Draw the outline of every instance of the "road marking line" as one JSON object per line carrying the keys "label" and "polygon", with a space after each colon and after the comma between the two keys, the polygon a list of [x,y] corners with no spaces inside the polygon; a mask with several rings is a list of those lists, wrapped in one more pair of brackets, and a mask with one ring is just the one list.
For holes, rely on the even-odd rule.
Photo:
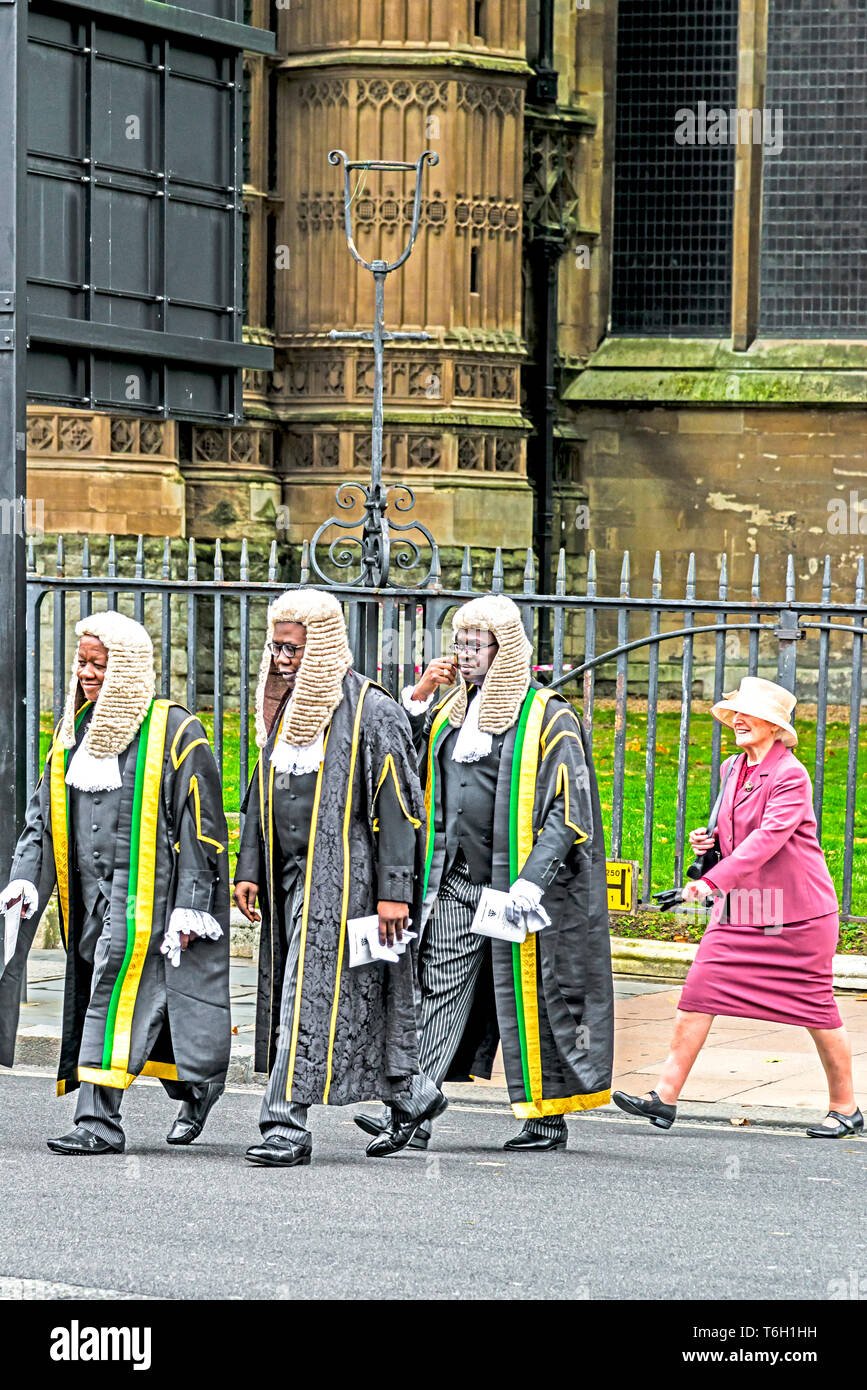
{"label": "road marking line", "polygon": [[27,1279],[0,1275],[0,1300],[62,1300],[99,1299],[115,1301],[136,1301],[144,1298],[150,1301],[167,1301],[148,1293],[100,1289],[36,1279]]}

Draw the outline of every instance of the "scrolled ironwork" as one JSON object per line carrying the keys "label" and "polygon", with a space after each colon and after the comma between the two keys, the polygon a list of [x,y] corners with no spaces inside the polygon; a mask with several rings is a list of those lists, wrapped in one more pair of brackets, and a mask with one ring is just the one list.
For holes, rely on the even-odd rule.
{"label": "scrolled ironwork", "polygon": [[[343,570],[360,561],[359,573],[349,582],[356,587],[400,587],[403,580],[394,581],[388,576],[392,563],[402,576],[424,565],[423,549],[426,544],[431,554],[425,573],[416,580],[420,586],[427,583],[432,573],[436,542],[429,529],[416,519],[403,522],[389,521],[386,511],[389,506],[404,512],[412,509],[415,500],[411,489],[402,484],[390,489],[381,488],[382,497],[370,497],[370,490],[357,483],[342,483],[335,494],[336,505],[345,510],[355,510],[363,498],[365,515],[345,519],[333,514],[318,527],[310,543],[308,563],[317,576],[326,583],[335,577],[327,574],[320,564],[318,547],[329,528],[336,527],[342,532],[357,531],[361,534],[334,537],[327,545],[327,559],[337,570]],[[356,489],[361,497],[350,499],[345,495],[350,488]],[[409,494],[402,501],[398,498],[392,499],[392,493]],[[410,539],[407,532],[417,532],[420,539]],[[345,547],[354,546],[356,550],[340,549],[341,545]]]}
{"label": "scrolled ironwork", "polygon": [[388,492],[397,494],[402,492],[406,494],[406,500],[402,502],[398,497],[395,497],[394,506],[396,511],[409,511],[413,509],[415,505],[415,494],[413,489],[407,484],[395,484]]}

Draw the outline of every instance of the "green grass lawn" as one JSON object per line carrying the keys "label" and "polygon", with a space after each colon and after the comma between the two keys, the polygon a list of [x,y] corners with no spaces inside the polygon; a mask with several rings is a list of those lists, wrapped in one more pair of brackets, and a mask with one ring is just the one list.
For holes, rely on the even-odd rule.
{"label": "green grass lawn", "polygon": [[[677,768],[680,710],[660,709],[657,719],[652,891],[672,887],[675,846]],[[837,892],[841,894],[849,727],[848,722],[829,722],[827,726],[822,843]],[[622,858],[642,861],[645,780],[646,711],[642,708],[629,708],[627,719],[624,790]],[[690,728],[686,831],[705,823],[708,811],[712,716],[694,707]],[[852,914],[867,916],[867,724],[860,730],[854,845]],[[615,713],[612,701],[597,701],[594,710],[594,758],[605,821],[606,844],[610,855]],[[233,862],[237,851],[240,793],[239,780],[239,712],[227,711],[224,724],[224,788]],[[805,719],[798,719],[799,743],[796,753],[813,776],[816,724]],[[867,935],[856,925],[843,928],[844,943],[851,949],[867,949]],[[41,758],[46,754],[52,727],[50,713],[42,718]],[[722,757],[736,750],[734,736],[723,728]],[[251,720],[249,748],[251,772],[257,755]],[[212,713],[200,711],[210,738],[214,734]],[[640,934],[672,934],[646,926]],[[623,917],[624,933],[628,932],[628,919]]]}

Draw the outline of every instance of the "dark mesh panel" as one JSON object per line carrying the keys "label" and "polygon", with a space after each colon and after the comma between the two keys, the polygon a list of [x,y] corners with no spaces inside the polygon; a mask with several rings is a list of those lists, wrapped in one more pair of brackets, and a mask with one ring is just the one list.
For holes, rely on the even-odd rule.
{"label": "dark mesh panel", "polygon": [[782,109],[782,146],[778,154],[764,153],[760,333],[786,337],[867,337],[867,162],[864,145],[867,134],[867,11],[862,0],[773,0],[769,16],[767,107]]}
{"label": "dark mesh panel", "polygon": [[735,108],[737,88],[737,0],[620,0],[618,24],[612,331],[627,334],[723,335],[730,330],[734,145],[676,142],[677,112]]}

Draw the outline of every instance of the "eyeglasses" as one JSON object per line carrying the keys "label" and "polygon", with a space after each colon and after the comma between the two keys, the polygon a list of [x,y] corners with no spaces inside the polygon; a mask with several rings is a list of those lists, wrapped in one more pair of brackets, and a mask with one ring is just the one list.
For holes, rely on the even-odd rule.
{"label": "eyeglasses", "polygon": [[496,644],[493,640],[487,643],[476,645],[466,645],[455,642],[452,647],[453,653],[457,655],[478,655],[484,650],[488,649]]}
{"label": "eyeglasses", "polygon": [[267,645],[274,658],[282,653],[290,659],[294,658],[296,654],[305,650],[305,644],[297,645],[290,643],[278,643],[270,640]]}

